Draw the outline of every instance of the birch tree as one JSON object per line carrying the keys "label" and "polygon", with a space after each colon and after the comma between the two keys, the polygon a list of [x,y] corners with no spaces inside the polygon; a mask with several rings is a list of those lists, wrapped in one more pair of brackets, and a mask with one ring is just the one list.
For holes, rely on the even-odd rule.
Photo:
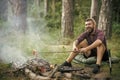
{"label": "birch tree", "polygon": [[44,16],[46,16],[48,12],[48,0],[44,0]]}
{"label": "birch tree", "polygon": [[112,28],[111,20],[112,16],[111,13],[112,9],[111,11],[112,7],[111,2],[113,0],[102,0],[102,4],[100,12],[99,19],[98,29],[103,30],[107,38],[110,38],[111,36],[112,30],[111,32]]}

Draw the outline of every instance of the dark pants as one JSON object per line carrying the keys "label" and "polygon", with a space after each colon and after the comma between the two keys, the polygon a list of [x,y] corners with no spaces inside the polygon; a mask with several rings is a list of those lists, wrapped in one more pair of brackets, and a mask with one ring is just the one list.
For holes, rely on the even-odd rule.
{"label": "dark pants", "polygon": [[[96,58],[97,56],[97,49],[95,48],[91,50],[91,54],[87,57],[84,55],[86,58],[95,56]],[[107,61],[109,58],[108,52],[107,49],[106,49],[103,55],[102,61]]]}

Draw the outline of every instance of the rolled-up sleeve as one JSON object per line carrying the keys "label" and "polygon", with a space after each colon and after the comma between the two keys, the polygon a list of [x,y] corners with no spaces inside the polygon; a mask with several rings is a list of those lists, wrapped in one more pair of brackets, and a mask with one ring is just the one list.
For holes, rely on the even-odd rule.
{"label": "rolled-up sleeve", "polygon": [[97,39],[102,40],[100,41],[104,42],[105,36],[103,32],[104,31],[99,31],[98,34]]}

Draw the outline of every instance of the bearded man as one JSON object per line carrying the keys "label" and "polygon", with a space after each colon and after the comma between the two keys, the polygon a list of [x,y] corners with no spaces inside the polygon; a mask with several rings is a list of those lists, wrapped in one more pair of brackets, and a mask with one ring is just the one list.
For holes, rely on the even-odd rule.
{"label": "bearded man", "polygon": [[85,31],[81,34],[80,35],[73,43],[73,52],[71,52],[69,56],[66,60],[61,66],[67,66],[71,67],[72,66],[71,63],[74,58],[80,53],[82,53],[84,56],[86,58],[94,56],[96,56],[96,63],[93,68],[93,72],[92,70],[93,73],[98,73],[100,71],[100,67],[102,60],[108,60],[108,56],[107,51],[106,41],[104,33],[100,30],[97,29],[95,20],[92,18],[88,18],[87,20],[86,18],[85,25]]}

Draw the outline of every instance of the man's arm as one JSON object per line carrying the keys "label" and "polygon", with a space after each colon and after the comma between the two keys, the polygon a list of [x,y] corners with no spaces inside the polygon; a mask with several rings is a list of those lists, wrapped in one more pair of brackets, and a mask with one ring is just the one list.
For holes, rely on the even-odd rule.
{"label": "man's arm", "polygon": [[90,50],[97,47],[98,46],[102,44],[102,41],[99,39],[98,39],[90,45],[84,48],[82,48],[81,47],[80,52],[85,53],[86,53]]}
{"label": "man's arm", "polygon": [[80,52],[78,47],[79,43],[78,40],[75,40],[73,43],[73,52],[78,53]]}
{"label": "man's arm", "polygon": [[99,39],[97,39],[97,40],[87,47],[86,46],[87,51],[97,47],[98,46],[102,44],[102,41]]}
{"label": "man's arm", "polygon": [[99,31],[97,35],[97,40],[87,47],[85,47],[89,50],[90,50],[97,47],[97,46],[101,45],[104,40],[104,36],[105,37],[103,32],[101,31]]}
{"label": "man's arm", "polygon": [[78,47],[78,40],[75,40],[73,43],[73,51],[76,50],[78,50],[77,45]]}
{"label": "man's arm", "polygon": [[73,43],[73,45],[77,47],[79,43],[78,44],[78,40],[75,40]]}
{"label": "man's arm", "polygon": [[78,46],[79,46],[80,43],[85,39],[86,39],[86,37],[88,33],[86,32],[84,32],[81,34],[80,35],[73,43],[73,51],[75,51],[79,52],[80,51]]}

